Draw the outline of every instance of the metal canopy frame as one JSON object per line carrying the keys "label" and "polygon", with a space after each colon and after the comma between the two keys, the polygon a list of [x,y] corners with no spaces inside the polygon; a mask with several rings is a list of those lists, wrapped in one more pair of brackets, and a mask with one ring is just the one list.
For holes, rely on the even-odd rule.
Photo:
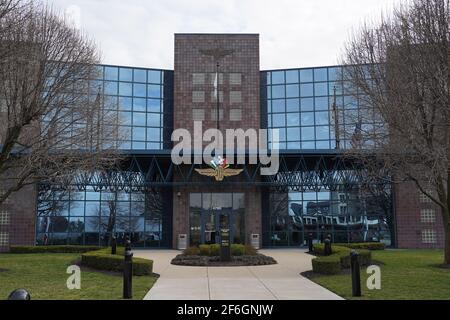
{"label": "metal canopy frame", "polygon": [[[251,187],[266,187],[282,191],[292,190],[297,191],[319,191],[325,188],[331,191],[342,190],[351,190],[359,186],[366,176],[364,167],[354,161],[344,158],[337,152],[320,153],[315,151],[298,153],[291,151],[280,152],[280,165],[278,174],[271,176],[263,176],[259,174],[262,164],[256,164],[237,165],[233,166],[244,170],[239,177],[230,177],[221,182],[216,182],[213,178],[200,176],[194,169],[206,167],[202,165],[176,165],[171,161],[170,152],[159,151],[155,153],[131,154],[121,165],[107,171],[85,172],[75,174],[72,178],[59,186],[52,185],[48,188],[64,189],[68,185],[75,186],[80,190],[84,190],[89,186],[98,191],[102,190],[136,192],[143,192],[169,187],[211,186],[238,187],[246,186]],[[381,180],[375,183],[386,185],[390,182]]]}

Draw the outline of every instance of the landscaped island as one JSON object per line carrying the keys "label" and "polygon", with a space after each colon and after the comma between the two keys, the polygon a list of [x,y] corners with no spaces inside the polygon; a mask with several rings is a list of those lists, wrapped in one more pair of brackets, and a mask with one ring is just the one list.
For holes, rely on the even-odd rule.
{"label": "landscaped island", "polygon": [[277,262],[271,257],[259,253],[251,246],[236,244],[231,244],[231,261],[227,262],[221,261],[220,256],[220,245],[216,244],[210,245],[201,245],[198,247],[191,247],[183,251],[184,252],[176,257],[170,262],[175,265],[190,266],[247,266],[268,265],[277,264]]}

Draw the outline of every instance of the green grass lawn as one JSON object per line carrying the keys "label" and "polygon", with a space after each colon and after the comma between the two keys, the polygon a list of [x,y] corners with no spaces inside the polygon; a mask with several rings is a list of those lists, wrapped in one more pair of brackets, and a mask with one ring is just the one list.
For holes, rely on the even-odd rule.
{"label": "green grass lawn", "polygon": [[[67,267],[80,258],[80,254],[68,254],[50,253],[48,254],[0,254],[0,299],[6,299],[11,291],[18,288],[24,288],[30,292],[32,300],[44,299],[49,300],[61,300],[80,299],[99,300],[122,299],[122,275],[118,274],[95,271],[91,269],[81,269],[81,290],[68,290],[65,283],[70,275],[66,273]],[[156,280],[156,276],[135,276],[133,279],[133,299],[142,299],[148,291],[153,285]]]}
{"label": "green grass lawn", "polygon": [[381,263],[381,290],[367,290],[366,281],[369,275],[366,272],[366,268],[361,269],[362,298],[353,298],[351,288],[351,278],[350,273],[330,276],[318,275],[308,275],[312,280],[341,296],[347,299],[393,300],[416,300],[421,299],[446,300],[450,299],[450,269],[439,268],[443,261],[443,255],[442,251],[432,250],[385,250],[385,251],[372,251],[372,259]]}

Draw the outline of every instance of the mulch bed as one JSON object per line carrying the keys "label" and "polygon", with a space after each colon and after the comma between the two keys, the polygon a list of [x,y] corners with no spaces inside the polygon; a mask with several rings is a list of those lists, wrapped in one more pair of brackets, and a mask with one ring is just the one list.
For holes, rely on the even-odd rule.
{"label": "mulch bed", "polygon": [[228,262],[224,262],[220,261],[220,257],[216,256],[212,257],[205,256],[191,255],[191,256],[180,254],[175,257],[171,262],[173,265],[188,266],[201,266],[220,267],[227,266],[225,267],[242,266],[253,266],[270,265],[277,264],[276,260],[271,257],[261,254],[250,256],[246,255],[242,256],[233,256],[232,261]]}

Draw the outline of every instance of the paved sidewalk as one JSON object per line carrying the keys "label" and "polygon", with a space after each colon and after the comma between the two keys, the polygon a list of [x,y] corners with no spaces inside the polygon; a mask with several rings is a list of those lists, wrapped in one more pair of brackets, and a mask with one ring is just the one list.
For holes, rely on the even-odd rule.
{"label": "paved sidewalk", "polygon": [[235,267],[195,267],[175,266],[170,264],[171,259],[177,255],[180,251],[172,250],[151,250],[135,251],[135,256],[154,260],[154,272],[162,275],[145,297],[144,300],[341,300],[342,298],[300,275],[301,272],[311,270],[311,262],[312,256],[306,254],[304,250],[296,249],[274,249],[272,250],[260,250],[261,253],[271,256],[277,260],[278,264],[269,266]]}

